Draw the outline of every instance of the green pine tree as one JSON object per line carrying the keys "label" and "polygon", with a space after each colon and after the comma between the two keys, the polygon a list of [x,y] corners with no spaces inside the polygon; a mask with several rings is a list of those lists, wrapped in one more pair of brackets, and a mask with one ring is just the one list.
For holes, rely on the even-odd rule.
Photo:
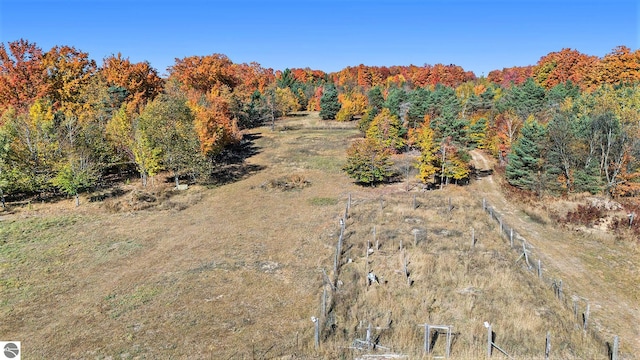
{"label": "green pine tree", "polygon": [[340,109],[341,105],[338,99],[338,92],[335,86],[330,84],[325,86],[320,102],[321,109],[320,113],[320,117],[324,120],[335,119],[336,115]]}
{"label": "green pine tree", "polygon": [[508,164],[506,168],[506,178],[511,185],[527,190],[536,192],[539,196],[544,188],[544,162],[543,153],[545,146],[546,128],[531,117],[525,124],[521,131],[521,135],[513,146],[512,151],[508,157]]}

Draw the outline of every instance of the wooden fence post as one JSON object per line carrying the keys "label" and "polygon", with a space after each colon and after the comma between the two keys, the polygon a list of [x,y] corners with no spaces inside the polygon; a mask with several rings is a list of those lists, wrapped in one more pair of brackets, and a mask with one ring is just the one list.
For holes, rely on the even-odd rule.
{"label": "wooden fence post", "polygon": [[319,319],[315,317],[313,315],[311,319],[314,324],[314,344],[316,349],[319,349],[320,344],[319,341]]}
{"label": "wooden fence post", "polygon": [[511,228],[510,231],[510,245],[512,249],[513,247],[513,228]]}
{"label": "wooden fence post", "polygon": [[491,324],[490,324],[487,322],[485,322],[485,325],[487,329],[487,358],[490,358],[492,353],[492,348],[493,340]]}
{"label": "wooden fence post", "polygon": [[475,244],[476,240],[475,242],[475,229],[473,228],[472,227],[471,243],[471,248],[474,248]]}
{"label": "wooden fence post", "polygon": [[486,200],[484,197],[482,200],[482,207],[483,211],[486,211]]}
{"label": "wooden fence post", "polygon": [[406,255],[406,251],[403,251],[403,271],[405,275],[407,282],[407,284],[410,288],[411,286],[410,273],[409,274],[408,267],[408,259]]}
{"label": "wooden fence post", "polygon": [[326,315],[326,287],[323,287],[323,291],[322,308],[322,316],[325,317]]}
{"label": "wooden fence post", "polygon": [[611,360],[618,360],[619,341],[619,336],[616,335],[614,338],[613,347],[612,349]]}
{"label": "wooden fence post", "polygon": [[546,335],[545,352],[545,360],[549,360],[549,359],[551,348],[550,332],[548,331]]}
{"label": "wooden fence post", "polygon": [[588,320],[590,311],[590,304],[587,303],[587,307],[586,308],[585,313],[583,313],[583,330],[586,332],[588,324]]}
{"label": "wooden fence post", "polygon": [[539,279],[542,279],[542,272],[541,265],[541,261],[542,260],[538,259],[538,268],[537,270]]}
{"label": "wooden fence post", "polygon": [[429,354],[430,352],[430,326],[427,324],[425,324],[425,330],[424,343],[424,347],[426,354]]}

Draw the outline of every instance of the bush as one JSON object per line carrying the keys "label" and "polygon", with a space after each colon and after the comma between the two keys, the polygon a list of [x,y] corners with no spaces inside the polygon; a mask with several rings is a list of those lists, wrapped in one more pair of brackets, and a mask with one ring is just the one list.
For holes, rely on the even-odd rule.
{"label": "bush", "polygon": [[577,209],[573,211],[568,212],[566,216],[562,222],[566,224],[571,224],[588,226],[592,226],[597,224],[605,215],[604,210],[598,207],[588,204],[586,205],[578,205]]}

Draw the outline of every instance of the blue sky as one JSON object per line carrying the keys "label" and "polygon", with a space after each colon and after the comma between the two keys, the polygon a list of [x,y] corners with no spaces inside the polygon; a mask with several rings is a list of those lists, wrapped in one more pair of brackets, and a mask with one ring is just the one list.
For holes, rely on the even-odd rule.
{"label": "blue sky", "polygon": [[438,63],[459,65],[479,76],[504,67],[532,65],[549,52],[571,48],[590,55],[603,56],[620,44],[635,50],[640,47],[640,8],[636,0],[481,1],[355,0],[330,1],[182,0],[171,1],[161,0],[0,0],[0,42],[4,43],[22,38],[34,42],[46,51],[55,45],[69,45],[86,52],[101,65],[103,57],[120,52],[134,62],[146,60],[162,74],[180,57],[223,53],[236,63],[256,61],[265,67],[277,69],[304,67],[330,72],[361,64],[378,66],[434,64]]}

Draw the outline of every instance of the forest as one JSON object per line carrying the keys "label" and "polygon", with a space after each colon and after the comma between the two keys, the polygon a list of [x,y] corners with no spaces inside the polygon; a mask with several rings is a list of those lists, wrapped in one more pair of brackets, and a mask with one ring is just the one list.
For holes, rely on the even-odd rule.
{"label": "forest", "polygon": [[214,54],[177,59],[163,78],[148,62],[132,63],[124,54],[111,55],[98,64],[88,54],[71,46],[57,46],[45,51],[36,44],[23,39],[0,45],[0,198],[29,196],[46,197],[63,195],[77,197],[80,192],[110,185],[128,171],[138,174],[143,186],[165,171],[178,185],[181,180],[207,183],[224,151],[242,141],[242,129],[271,124],[278,118],[297,111],[319,111],[323,120],[356,121],[364,136],[351,144],[344,169],[358,184],[375,184],[393,179],[392,160],[394,154],[414,152],[420,180],[426,184],[465,182],[471,175],[469,151],[478,147],[497,158],[510,185],[535,194],[601,193],[612,197],[635,196],[640,188],[640,51],[620,46],[601,58],[566,49],[543,55],[535,65],[494,70],[482,78],[455,65],[394,66],[382,67],[360,65],[332,73],[309,69],[272,70],[257,63],[234,64],[226,55]]}

